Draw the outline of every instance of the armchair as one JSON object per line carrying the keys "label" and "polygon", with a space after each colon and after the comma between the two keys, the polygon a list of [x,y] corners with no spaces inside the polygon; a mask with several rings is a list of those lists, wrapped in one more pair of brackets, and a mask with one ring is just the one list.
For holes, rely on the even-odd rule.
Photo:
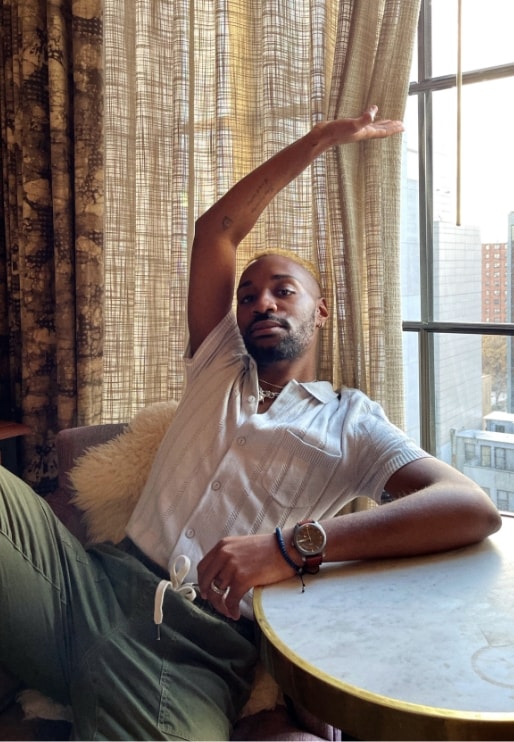
{"label": "armchair", "polygon": [[[122,424],[102,424],[64,430],[57,435],[56,441],[58,460],[58,489],[47,497],[47,501],[57,515],[78,539],[85,541],[86,528],[80,512],[71,500],[75,492],[69,475],[77,459],[89,448],[112,440],[128,428]],[[294,705],[286,698],[284,703],[240,719],[233,731],[232,740],[336,740],[347,739],[340,731],[314,717],[303,709]],[[17,681],[3,673],[0,667],[0,739],[36,740],[41,739],[69,739],[70,725],[62,721],[25,720],[16,701]]]}

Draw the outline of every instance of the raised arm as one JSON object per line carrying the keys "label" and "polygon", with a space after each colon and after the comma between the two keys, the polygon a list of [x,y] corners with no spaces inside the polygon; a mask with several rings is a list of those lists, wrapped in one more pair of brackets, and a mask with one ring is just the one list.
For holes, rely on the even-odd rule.
{"label": "raised arm", "polygon": [[251,230],[262,213],[276,195],[299,175],[320,155],[332,146],[377,138],[384,138],[404,130],[401,122],[386,120],[374,122],[377,106],[372,106],[358,118],[334,120],[318,124],[306,135],[280,151],[241,180],[197,220],[192,250],[188,304],[188,319],[191,354],[195,352],[205,338],[229,310],[232,302],[235,278],[235,256],[238,245]]}

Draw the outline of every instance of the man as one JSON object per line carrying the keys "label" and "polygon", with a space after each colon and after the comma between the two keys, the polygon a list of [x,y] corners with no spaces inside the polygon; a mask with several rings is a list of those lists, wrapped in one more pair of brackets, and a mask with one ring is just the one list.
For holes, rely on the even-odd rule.
{"label": "man", "polygon": [[[309,572],[315,574],[323,561],[405,556],[449,549],[481,540],[500,527],[499,515],[489,499],[476,485],[456,471],[427,455],[386,419],[380,407],[356,390],[334,391],[329,383],[316,380],[316,339],[329,314],[316,278],[304,263],[278,250],[257,257],[244,271],[237,289],[237,322],[231,313],[237,247],[275,195],[329,147],[393,135],[403,130],[400,122],[374,122],[375,107],[358,118],[324,123],[250,173],[198,220],[192,255],[188,312],[190,343],[185,359],[187,383],[184,395],[157,454],[143,492],[128,527],[128,538],[117,547],[107,544],[84,550],[24,484],[0,470],[0,661],[29,684],[73,707],[75,739],[226,739],[248,693],[256,655],[252,640],[250,588]],[[394,501],[380,508],[335,518],[342,505],[360,493],[379,501],[384,489]],[[165,574],[190,560],[200,595]]]}
{"label": "man", "polygon": [[[324,560],[332,561],[413,555],[449,549],[480,540],[499,527],[499,517],[490,500],[474,483],[452,468],[427,455],[381,419],[383,413],[357,392],[343,392],[343,401],[324,385],[312,385],[317,370],[316,339],[329,314],[315,279],[298,261],[273,253],[254,261],[243,273],[237,291],[237,323],[253,360],[245,355],[230,315],[234,287],[236,249],[275,195],[305,169],[319,155],[333,145],[389,136],[402,131],[401,122],[374,122],[377,109],[373,106],[359,118],[325,122],[247,175],[198,220],[192,254],[188,311],[190,345],[187,359],[188,381],[183,405],[157,457],[152,473],[128,531],[142,549],[164,566],[172,553],[189,553],[197,567],[201,593],[223,614],[238,619],[242,597],[247,595],[246,615],[250,614],[247,591],[254,585],[268,584],[291,576],[291,569],[278,547],[274,528],[286,526],[283,535],[291,561],[303,564],[292,545],[294,522],[307,518],[322,518],[327,537]],[[273,475],[270,470],[311,454],[296,449],[286,431],[295,428],[293,417],[306,392],[311,395],[311,410],[301,419],[301,430],[310,424],[321,441],[327,439],[326,427],[318,431],[319,408],[327,401],[325,414],[332,422],[333,448],[310,474],[309,490],[299,494],[293,477],[304,476],[305,467],[292,471],[281,480],[278,509],[276,497],[264,507],[261,500],[269,494],[264,486],[256,504],[250,502],[259,484],[258,469],[271,487]],[[340,463],[360,454],[341,447],[364,443],[357,436],[343,440],[340,429],[351,415],[355,425],[376,426],[367,446],[368,459],[359,463],[367,473],[375,460],[375,481],[364,482],[362,471],[352,471],[352,489],[346,487],[347,470],[336,482],[337,494],[332,502],[320,501],[320,489]],[[187,461],[194,470],[197,501],[184,482],[180,523],[190,523],[180,531],[168,512],[170,496],[167,482],[186,477]],[[396,501],[385,507],[332,519],[344,502],[361,493],[378,499],[383,488]],[[201,512],[211,479],[220,496],[204,520]],[[224,540],[210,526],[209,518],[226,516]],[[284,389],[274,402],[268,395],[258,403],[258,384],[267,392]],[[176,430],[182,430],[175,463],[169,459]],[[205,431],[206,421],[223,419],[223,430]],[[241,492],[239,502],[228,499],[230,485]],[[207,466],[198,470],[198,448],[209,452],[202,457]],[[253,413],[270,411],[274,412],[258,423]],[[244,430],[247,434],[247,446],[236,443]],[[200,422],[190,419],[196,402]],[[234,367],[226,377],[223,372],[235,357]],[[227,358],[222,353],[223,342],[228,342]],[[234,525],[235,517],[241,517],[244,524]],[[240,472],[240,459],[245,461],[245,472]],[[302,498],[291,508],[291,498]],[[244,477],[252,465],[255,472]]]}

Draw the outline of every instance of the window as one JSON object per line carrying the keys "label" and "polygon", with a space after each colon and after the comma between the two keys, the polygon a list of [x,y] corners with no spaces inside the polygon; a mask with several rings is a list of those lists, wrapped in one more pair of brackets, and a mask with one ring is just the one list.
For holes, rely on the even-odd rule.
{"label": "window", "polygon": [[496,503],[497,507],[501,510],[508,511],[514,511],[514,492],[502,490],[499,489],[497,492]]}
{"label": "window", "polygon": [[473,461],[475,457],[475,442],[474,440],[472,441],[465,441],[465,459],[468,463],[468,461]]}
{"label": "window", "polygon": [[[401,254],[406,430],[434,455],[464,471],[487,490],[493,501],[498,501],[495,477],[502,476],[501,489],[514,491],[514,474],[506,466],[504,452],[514,445],[514,312],[511,278],[513,270],[514,207],[511,168],[514,157],[514,138],[509,135],[509,122],[514,119],[514,48],[509,37],[514,26],[514,3],[510,0],[489,0],[486,11],[481,0],[422,0],[418,38],[405,119]],[[509,433],[486,429],[485,419],[491,412],[507,416],[499,422]],[[480,467],[461,440],[476,438],[480,453]],[[503,461],[503,467],[497,474],[494,463]],[[494,121],[500,120],[500,135]]]}
{"label": "window", "polygon": [[505,449],[501,448],[495,448],[495,469],[506,469],[506,453]]}
{"label": "window", "polygon": [[484,467],[491,467],[491,447],[489,446],[482,446],[481,449],[481,466]]}

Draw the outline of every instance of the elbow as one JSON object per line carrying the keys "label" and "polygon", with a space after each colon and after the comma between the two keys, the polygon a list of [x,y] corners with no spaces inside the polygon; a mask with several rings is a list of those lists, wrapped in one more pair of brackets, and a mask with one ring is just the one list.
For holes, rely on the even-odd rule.
{"label": "elbow", "polygon": [[477,500],[474,509],[476,522],[482,532],[480,540],[498,531],[502,526],[502,517],[499,511],[492,501],[484,491],[477,487]]}
{"label": "elbow", "polygon": [[491,514],[489,523],[490,527],[489,535],[498,531],[502,526],[502,518],[500,512],[493,506],[494,510],[493,514]]}
{"label": "elbow", "polygon": [[200,245],[206,240],[204,239],[212,229],[212,227],[209,223],[209,212],[205,212],[196,218],[194,226],[193,245],[197,247],[200,243]]}

